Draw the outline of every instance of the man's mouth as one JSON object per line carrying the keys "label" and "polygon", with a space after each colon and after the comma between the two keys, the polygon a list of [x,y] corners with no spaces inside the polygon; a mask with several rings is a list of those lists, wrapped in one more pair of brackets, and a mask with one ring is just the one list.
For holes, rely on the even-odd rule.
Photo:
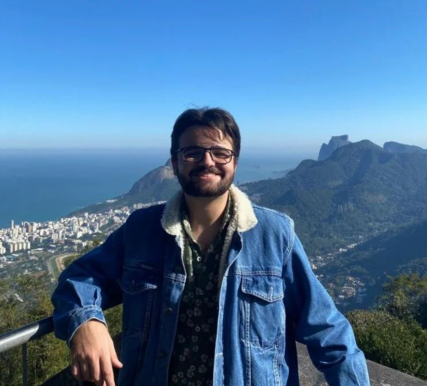
{"label": "man's mouth", "polygon": [[207,173],[203,172],[205,173],[197,173],[192,175],[193,177],[200,178],[211,178],[216,176],[220,176],[219,174],[215,173],[210,173],[212,172]]}
{"label": "man's mouth", "polygon": [[206,177],[217,176],[221,176],[221,173],[216,171],[210,170],[202,170],[204,171],[195,172],[191,173],[191,176],[200,177]]}

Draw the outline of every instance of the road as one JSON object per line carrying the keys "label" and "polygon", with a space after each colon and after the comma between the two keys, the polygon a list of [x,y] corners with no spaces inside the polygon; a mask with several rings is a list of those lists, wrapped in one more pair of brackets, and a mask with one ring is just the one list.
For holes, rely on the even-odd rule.
{"label": "road", "polygon": [[56,279],[57,279],[59,275],[62,271],[64,268],[63,264],[63,260],[68,257],[76,254],[75,252],[73,253],[66,253],[58,255],[55,255],[50,258],[49,259],[47,263],[48,269],[50,274]]}

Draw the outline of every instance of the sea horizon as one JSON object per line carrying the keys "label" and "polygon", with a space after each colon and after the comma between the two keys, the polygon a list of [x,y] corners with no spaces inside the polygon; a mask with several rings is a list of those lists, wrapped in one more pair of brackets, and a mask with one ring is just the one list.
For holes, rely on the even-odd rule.
{"label": "sea horizon", "polygon": [[[24,221],[35,222],[56,221],[72,212],[89,205],[111,199],[128,192],[136,181],[155,168],[165,165],[169,157],[168,149],[152,149],[0,149],[0,228],[8,228],[12,219],[16,225]],[[257,153],[243,154],[240,159],[234,183],[238,184],[264,179],[281,177],[283,171],[294,168],[304,159],[315,158],[310,154],[280,154],[274,152],[269,154]]]}

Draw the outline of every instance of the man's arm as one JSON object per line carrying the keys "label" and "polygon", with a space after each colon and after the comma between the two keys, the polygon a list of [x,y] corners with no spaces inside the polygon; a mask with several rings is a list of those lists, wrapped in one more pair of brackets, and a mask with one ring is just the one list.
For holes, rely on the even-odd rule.
{"label": "man's arm", "polygon": [[331,386],[366,386],[370,384],[365,357],[357,346],[352,328],[347,320],[336,308],[330,296],[315,276],[311,268],[307,257],[299,239],[295,236],[294,244],[285,264],[285,297],[286,307],[295,324],[295,332],[296,340],[306,345],[314,365],[324,374],[326,379]]}
{"label": "man's arm", "polygon": [[118,304],[122,301],[122,293],[118,282],[122,269],[124,253],[124,244],[123,240],[125,224],[109,236],[105,243],[75,261],[60,275],[58,285],[51,298],[55,308],[53,316],[55,336],[66,341],[72,352],[72,373],[77,379],[95,381],[98,385],[114,385],[114,379],[112,375],[112,366],[121,367],[108,332],[104,315],[102,310]]}

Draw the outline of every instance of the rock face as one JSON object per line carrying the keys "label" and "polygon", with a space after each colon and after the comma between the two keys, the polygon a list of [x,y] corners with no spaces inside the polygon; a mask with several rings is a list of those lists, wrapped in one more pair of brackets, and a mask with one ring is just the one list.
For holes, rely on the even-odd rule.
{"label": "rock face", "polygon": [[[427,382],[401,372],[368,360],[367,362],[369,375],[371,386],[427,386]],[[311,361],[306,347],[300,344],[297,345],[298,351],[299,374],[301,386],[329,386],[323,375],[314,366]]]}
{"label": "rock face", "polygon": [[159,184],[165,180],[171,180],[175,178],[170,160],[168,160],[165,165],[157,168],[149,172],[136,182],[128,193],[128,195],[133,195],[138,194],[142,192],[147,189]]}
{"label": "rock face", "polygon": [[332,136],[332,137],[328,144],[323,144],[320,150],[318,158],[318,161],[322,161],[330,157],[335,150],[351,143],[348,139],[348,135],[343,135],[339,136]]}
{"label": "rock face", "polygon": [[[427,382],[395,370],[367,360],[369,375],[371,386],[427,386]],[[315,368],[310,359],[309,355],[305,346],[297,344],[298,354],[299,376],[301,386],[329,386],[323,375]],[[76,379],[72,378],[70,368],[68,367],[41,385],[42,386],[79,386],[80,384]],[[121,352],[121,334],[113,338],[117,353]],[[114,370],[116,385],[118,378],[118,372],[116,368]],[[94,385],[94,383],[84,382],[84,385]]]}
{"label": "rock face", "polygon": [[386,142],[383,147],[385,151],[393,153],[414,153],[427,154],[427,150],[417,146],[403,144],[391,141],[390,142]]}

